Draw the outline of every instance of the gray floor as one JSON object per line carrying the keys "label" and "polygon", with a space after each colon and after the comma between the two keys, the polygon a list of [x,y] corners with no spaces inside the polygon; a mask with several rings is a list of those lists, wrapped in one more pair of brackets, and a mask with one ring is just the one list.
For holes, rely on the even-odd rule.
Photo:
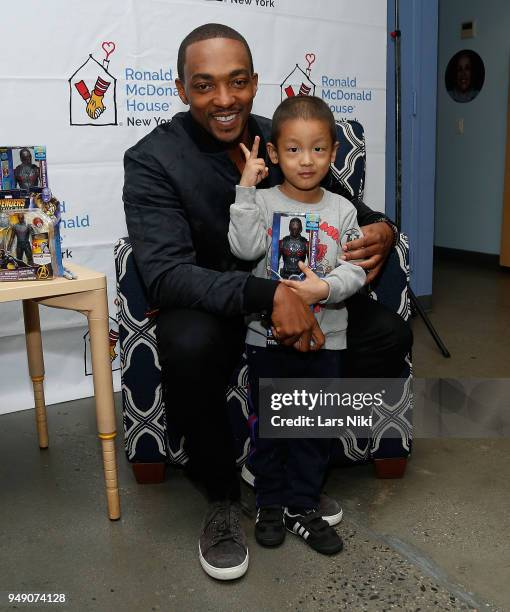
{"label": "gray floor", "polygon": [[[136,484],[119,444],[122,519],[116,523],[107,520],[92,400],[49,406],[50,450],[38,451],[31,411],[1,416],[0,448],[4,459],[0,466],[0,608],[7,608],[7,592],[66,593],[69,610],[186,611],[361,610],[510,610],[510,493],[510,440],[417,440],[405,479],[388,481],[374,479],[371,464],[334,470],[326,490],[342,501],[345,517],[339,528],[345,542],[345,551],[334,558],[320,557],[290,535],[278,550],[263,550],[253,541],[251,519],[245,518],[251,554],[249,573],[236,583],[217,583],[202,573],[196,555],[198,530],[206,502],[179,471],[170,470],[166,483],[142,487]],[[442,359],[420,320],[414,320],[415,341],[414,362],[416,376],[509,377],[510,303],[510,274],[441,263],[435,277],[435,309],[431,316],[453,356],[451,360]],[[244,499],[253,506],[253,493],[245,488]]]}

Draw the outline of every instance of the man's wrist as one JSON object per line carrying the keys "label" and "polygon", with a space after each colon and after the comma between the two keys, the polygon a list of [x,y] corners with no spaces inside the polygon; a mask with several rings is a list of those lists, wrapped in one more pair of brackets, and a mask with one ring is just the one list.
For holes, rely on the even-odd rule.
{"label": "man's wrist", "polygon": [[393,247],[397,245],[399,241],[399,232],[397,226],[388,219],[389,218],[384,217],[380,217],[380,218],[374,221],[374,223],[384,223],[392,230],[393,234],[393,240],[392,245]]}
{"label": "man's wrist", "polygon": [[261,315],[270,316],[272,312],[273,306],[274,295],[279,284],[279,281],[264,279],[253,276],[249,276],[244,287],[243,305],[245,313],[260,313]]}

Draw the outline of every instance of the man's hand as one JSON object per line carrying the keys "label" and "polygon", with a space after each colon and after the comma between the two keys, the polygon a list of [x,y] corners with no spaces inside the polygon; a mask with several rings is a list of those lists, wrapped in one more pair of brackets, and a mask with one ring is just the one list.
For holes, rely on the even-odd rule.
{"label": "man's hand", "polygon": [[254,187],[268,176],[268,168],[266,167],[264,159],[257,157],[260,141],[260,136],[255,136],[251,152],[243,143],[239,143],[246,160],[245,167],[242,174],[239,185],[245,187]]}
{"label": "man's hand", "polygon": [[314,273],[310,268],[300,261],[298,265],[300,269],[305,275],[305,279],[302,281],[294,281],[286,279],[282,280],[281,282],[292,289],[306,304],[313,305],[327,298],[329,294],[329,284]]}
{"label": "man's hand", "polygon": [[324,345],[324,336],[310,308],[289,288],[280,282],[274,295],[272,316],[273,326],[273,333],[278,342],[286,346],[292,346],[300,352],[317,351]]}
{"label": "man's hand", "polygon": [[363,237],[347,243],[343,246],[344,255],[341,258],[347,261],[364,259],[361,262],[352,262],[362,267],[367,273],[366,283],[368,284],[377,277],[393,245],[394,236],[393,232],[386,222],[379,222],[362,227]]}

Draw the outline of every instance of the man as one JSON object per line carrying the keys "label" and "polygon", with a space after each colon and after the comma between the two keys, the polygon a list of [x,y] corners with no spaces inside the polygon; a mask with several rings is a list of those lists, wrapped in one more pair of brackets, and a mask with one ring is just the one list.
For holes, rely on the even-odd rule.
{"label": "man", "polygon": [[[126,153],[124,197],[127,225],[137,263],[153,304],[159,307],[157,334],[168,408],[175,411],[186,436],[191,471],[204,482],[210,503],[199,542],[199,559],[206,573],[218,579],[234,579],[244,574],[248,566],[248,551],[240,523],[238,502],[240,495],[233,440],[225,402],[225,388],[243,350],[245,333],[244,314],[264,313],[270,316],[278,342],[301,351],[318,350],[325,340],[309,308],[281,283],[250,276],[251,263],[238,260],[230,253],[228,241],[229,209],[246,160],[239,143],[251,148],[255,135],[260,137],[260,151],[264,151],[270,132],[270,121],[250,114],[258,80],[246,40],[236,31],[219,24],[205,24],[189,34],[179,46],[177,86],[180,98],[191,110],[175,116],[170,123],[159,126]],[[363,307],[352,345],[361,347],[359,360],[373,376],[381,375],[391,361],[395,369],[408,348],[409,339],[396,316],[360,297]],[[371,223],[383,217],[357,202],[360,224],[365,226],[363,240],[351,242],[346,258],[367,258],[363,265],[371,270],[370,279],[378,272],[394,241],[394,232],[386,222]],[[281,183],[281,174],[272,166],[268,176],[258,187],[268,187]],[[327,187],[335,191],[331,176]]]}

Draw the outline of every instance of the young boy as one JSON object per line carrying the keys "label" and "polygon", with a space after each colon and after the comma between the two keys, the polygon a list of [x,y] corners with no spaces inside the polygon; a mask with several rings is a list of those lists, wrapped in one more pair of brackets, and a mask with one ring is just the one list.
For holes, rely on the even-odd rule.
{"label": "young boy", "polygon": [[[303,262],[310,261],[310,253],[305,253],[301,243],[289,244],[286,254],[300,270],[303,280],[281,279],[308,304],[315,305],[317,319],[326,339],[323,350],[302,353],[287,347],[266,345],[267,331],[259,318],[250,320],[246,337],[251,401],[258,415],[258,382],[260,378],[336,378],[341,376],[346,344],[347,310],[343,301],[358,291],[365,283],[365,273],[362,268],[342,260],[342,241],[361,236],[355,208],[344,198],[323,189],[320,185],[335,157],[338,145],[334,117],[326,104],[317,97],[293,97],[282,102],[273,115],[271,142],[266,147],[272,163],[279,164],[285,178],[281,186],[258,190],[254,187],[269,174],[264,160],[258,157],[259,138],[255,138],[251,152],[241,144],[247,162],[236,190],[236,201],[230,208],[229,242],[233,254],[243,260],[257,261],[253,274],[266,278],[272,240],[270,235],[275,212],[286,213],[291,220],[289,237],[300,234],[296,221],[306,213],[315,213],[320,216],[319,244],[316,259],[324,275],[322,279]],[[254,473],[258,508],[255,535],[258,542],[268,547],[283,543],[286,529],[302,537],[314,550],[324,554],[334,554],[342,550],[342,540],[336,532],[321,516],[318,510],[320,492],[328,462],[331,441],[327,439],[274,439],[260,438],[255,431],[255,441],[250,458],[250,469]],[[278,262],[282,253],[283,238],[279,245]],[[273,329],[273,335],[278,340],[278,329]]]}

